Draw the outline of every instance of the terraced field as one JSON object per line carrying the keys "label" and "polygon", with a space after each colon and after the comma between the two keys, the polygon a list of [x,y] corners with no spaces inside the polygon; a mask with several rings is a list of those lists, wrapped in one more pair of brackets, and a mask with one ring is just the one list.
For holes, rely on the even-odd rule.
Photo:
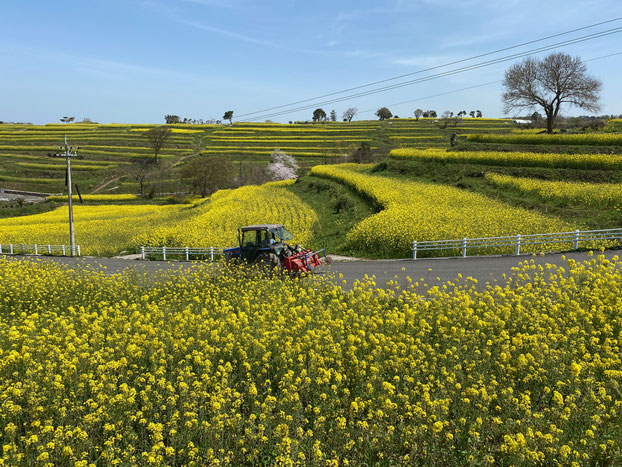
{"label": "terraced field", "polygon": [[[389,150],[396,147],[447,147],[450,133],[464,134],[474,132],[506,132],[513,127],[511,121],[491,119],[465,119],[455,127],[441,128],[442,124],[436,119],[396,119],[389,121],[332,122],[314,124],[236,123],[232,125],[169,125],[173,132],[159,156],[168,170],[157,179],[159,191],[169,192],[181,190],[180,175],[183,164],[199,153],[195,140],[202,135],[205,139],[199,154],[205,156],[224,156],[238,162],[266,165],[274,149],[278,148],[296,157],[302,166],[337,162],[353,152],[364,142],[372,148],[388,154]],[[152,159],[154,155],[143,133],[158,125],[90,124],[50,124],[41,126],[0,124],[0,187],[25,190],[61,193],[64,188],[64,169],[61,161],[47,158],[47,153],[56,152],[66,134],[71,146],[78,146],[84,158],[73,163],[73,177],[84,193],[89,193],[109,179],[116,182],[104,188],[110,192],[138,193],[138,183],[131,174],[137,161]]]}

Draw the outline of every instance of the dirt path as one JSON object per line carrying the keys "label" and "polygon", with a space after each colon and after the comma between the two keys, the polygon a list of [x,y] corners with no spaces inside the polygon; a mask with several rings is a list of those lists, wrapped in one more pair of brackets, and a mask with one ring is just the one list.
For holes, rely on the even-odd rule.
{"label": "dirt path", "polygon": [[95,194],[103,189],[112,183],[121,179],[124,176],[120,176],[105,182],[94,189],[92,190],[90,194]]}

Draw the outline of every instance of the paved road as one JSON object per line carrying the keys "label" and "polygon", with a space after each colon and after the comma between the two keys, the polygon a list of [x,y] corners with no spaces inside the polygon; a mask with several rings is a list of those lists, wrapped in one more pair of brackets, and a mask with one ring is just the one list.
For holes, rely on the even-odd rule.
{"label": "paved road", "polygon": [[[580,261],[588,259],[588,252],[572,252],[570,253],[558,254],[511,256],[492,256],[406,260],[388,260],[336,262],[325,268],[325,274],[337,276],[340,272],[346,281],[346,288],[351,287],[354,281],[363,279],[365,275],[375,276],[376,285],[381,286],[396,277],[399,282],[404,283],[407,276],[416,281],[424,280],[428,284],[442,283],[456,279],[459,273],[464,277],[473,277],[482,285],[488,282],[503,281],[503,274],[510,275],[513,267],[527,260],[533,260],[537,264],[563,264],[562,256]],[[0,255],[0,259],[5,258],[12,260],[25,259],[43,261],[51,261],[73,267],[82,267],[105,271],[110,274],[121,272],[129,268],[150,273],[165,270],[187,270],[194,263],[180,262],[143,261],[120,259],[87,257],[75,258],[62,257],[4,256]],[[622,250],[611,250],[603,253],[608,258],[615,256],[622,257]]]}
{"label": "paved road", "polygon": [[0,187],[0,201],[14,201],[20,198],[24,199],[28,203],[32,203],[41,202],[46,199],[47,194],[38,194],[27,192],[16,192],[13,190],[6,190]]}
{"label": "paved road", "polygon": [[[375,282],[379,287],[397,276],[398,282],[404,284],[406,277],[410,277],[413,281],[424,281],[428,284],[437,284],[455,280],[460,273],[463,277],[474,277],[482,287],[487,282],[499,281],[504,283],[503,278],[504,273],[508,276],[512,274],[512,268],[518,266],[521,262],[533,260],[536,264],[551,264],[564,265],[562,257],[583,261],[589,259],[588,252],[571,252],[562,254],[554,253],[542,255],[498,256],[457,257],[409,260],[384,260],[335,263],[329,267],[335,272],[341,273],[349,286],[354,281],[362,278],[365,274],[375,276]],[[615,256],[622,257],[622,250],[610,250],[603,253],[609,259]]]}

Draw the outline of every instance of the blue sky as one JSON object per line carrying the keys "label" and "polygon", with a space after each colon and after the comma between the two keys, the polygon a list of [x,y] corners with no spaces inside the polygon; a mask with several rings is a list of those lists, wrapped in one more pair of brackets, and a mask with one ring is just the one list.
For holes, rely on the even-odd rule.
{"label": "blue sky", "polygon": [[[386,1],[211,0],[0,0],[0,121],[54,122],[66,115],[102,122],[162,123],[165,113],[201,119],[219,119],[227,109],[239,115],[352,87],[454,61],[616,17],[622,16],[622,4],[619,0],[561,1],[390,0]],[[424,97],[502,80],[504,70],[513,62],[508,62],[356,99],[322,106],[328,112],[334,108],[339,116],[348,106],[360,109],[357,119],[374,118],[374,110],[384,105],[401,117],[412,116],[415,108],[455,111],[480,109],[486,117],[502,117],[501,84],[493,84],[431,98]],[[622,114],[622,55],[587,62],[589,72],[603,81],[602,113]],[[587,60],[622,51],[622,33],[559,49]],[[310,120],[312,109],[274,117],[273,121]],[[621,21],[555,39],[560,40],[621,26]]]}

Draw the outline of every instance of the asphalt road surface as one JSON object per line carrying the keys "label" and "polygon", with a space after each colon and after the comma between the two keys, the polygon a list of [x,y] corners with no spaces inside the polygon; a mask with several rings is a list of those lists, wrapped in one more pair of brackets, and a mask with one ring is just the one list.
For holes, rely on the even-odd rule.
{"label": "asphalt road surface", "polygon": [[[337,282],[346,281],[345,288],[350,288],[356,280],[361,280],[366,276],[374,276],[377,286],[383,286],[389,281],[397,279],[403,285],[406,281],[406,277],[410,277],[413,281],[424,281],[428,286],[455,280],[460,275],[477,279],[480,286],[488,282],[504,283],[503,275],[512,275],[512,269],[522,262],[532,260],[537,264],[564,264],[562,257],[579,261],[589,259],[588,252],[569,252],[564,254],[554,253],[542,255],[460,257],[410,260],[386,260],[335,262],[331,265],[321,267],[324,271],[320,273],[334,277]],[[24,256],[8,256],[0,255],[0,259],[15,260],[26,259],[34,261],[51,261],[74,268],[80,267],[104,271],[111,274],[117,273],[130,269],[150,273],[165,270],[177,269],[181,271],[189,269],[194,263],[184,262],[146,261],[108,258],[83,257],[77,258],[66,257]],[[614,256],[622,256],[622,250],[612,250],[601,253],[595,252],[594,255],[603,254],[609,259]]]}
{"label": "asphalt road surface", "polygon": [[[562,266],[566,263],[562,258],[571,259],[582,261],[590,259],[588,252],[569,252],[565,253],[552,253],[541,255],[500,256],[487,256],[439,258],[410,260],[385,260],[346,262],[334,263],[328,267],[334,272],[341,273],[349,286],[357,279],[362,279],[365,275],[374,276],[377,286],[384,286],[388,281],[396,280],[403,285],[407,276],[414,281],[424,282],[429,285],[436,285],[457,279],[460,273],[464,278],[469,277],[477,279],[481,287],[489,282],[505,283],[504,275],[509,276],[513,273],[512,269],[518,266],[522,262],[533,260],[535,264],[554,264]],[[622,250],[610,250],[602,253],[594,251],[594,255],[603,254],[609,259],[615,256],[622,257]]]}

